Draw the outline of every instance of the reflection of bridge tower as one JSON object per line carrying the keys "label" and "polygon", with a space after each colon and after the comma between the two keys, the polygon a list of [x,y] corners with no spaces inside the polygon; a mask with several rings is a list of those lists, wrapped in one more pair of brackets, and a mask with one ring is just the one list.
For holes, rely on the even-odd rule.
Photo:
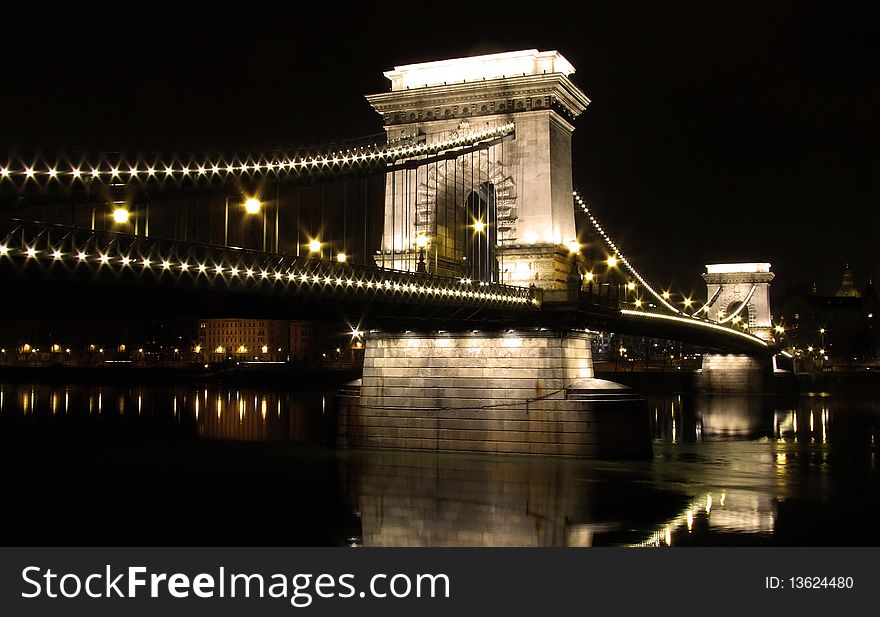
{"label": "reflection of bridge tower", "polygon": [[516,136],[498,143],[487,143],[468,154],[435,162],[420,160],[417,165],[386,174],[385,223],[379,266],[413,271],[417,269],[417,239],[423,234],[427,239],[426,259],[429,271],[447,275],[488,278],[513,284],[564,287],[570,261],[565,243],[576,238],[572,199],[571,140],[574,119],[588,106],[589,100],[569,79],[575,68],[557,51],[529,50],[403,66],[384,73],[391,81],[391,92],[368,96],[368,100],[383,117],[390,142],[409,139],[438,141],[467,133],[496,128],[513,121]]}
{"label": "reflection of bridge tower", "polygon": [[741,322],[748,324],[750,332],[766,340],[770,335],[772,324],[769,293],[770,284],[774,277],[769,263],[733,263],[731,264],[710,264],[706,266],[707,272],[702,275],[707,285],[708,304],[706,310],[706,316],[712,320],[727,323]]}

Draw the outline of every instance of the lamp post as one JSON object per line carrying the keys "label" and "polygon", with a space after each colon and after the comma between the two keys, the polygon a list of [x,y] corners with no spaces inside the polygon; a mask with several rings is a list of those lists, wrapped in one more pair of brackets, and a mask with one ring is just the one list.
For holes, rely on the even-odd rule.
{"label": "lamp post", "polygon": [[224,246],[228,246],[228,230],[229,208],[229,200],[234,198],[237,196],[227,196],[225,200],[224,225]]}
{"label": "lamp post", "polygon": [[425,259],[425,252],[428,242],[427,236],[423,233],[419,233],[416,238],[416,244],[419,250],[418,257],[417,272],[427,274],[427,269]]}
{"label": "lamp post", "polygon": [[[251,197],[245,200],[244,205],[245,213],[251,215],[262,214],[263,228],[262,249],[265,253],[266,247],[266,219],[265,215],[262,211],[262,203],[255,197]],[[252,230],[253,232],[253,225]]]}

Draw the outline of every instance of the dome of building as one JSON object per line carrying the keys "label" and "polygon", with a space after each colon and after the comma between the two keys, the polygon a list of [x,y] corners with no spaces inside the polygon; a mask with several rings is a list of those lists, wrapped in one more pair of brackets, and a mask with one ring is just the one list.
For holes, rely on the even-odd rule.
{"label": "dome of building", "polygon": [[835,294],[836,297],[849,297],[860,298],[861,294],[855,286],[853,280],[853,276],[848,264],[847,262],[845,268],[841,285],[837,292]]}

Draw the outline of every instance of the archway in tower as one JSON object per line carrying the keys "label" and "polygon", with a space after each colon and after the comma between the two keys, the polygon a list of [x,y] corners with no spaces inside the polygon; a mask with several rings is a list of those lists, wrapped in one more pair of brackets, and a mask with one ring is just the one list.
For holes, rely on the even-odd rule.
{"label": "archway in tower", "polygon": [[463,223],[465,272],[467,277],[475,280],[493,282],[498,280],[498,269],[495,251],[497,240],[497,232],[495,188],[492,183],[482,182],[470,193],[463,204],[464,210]]}
{"label": "archway in tower", "polygon": [[[735,321],[731,320],[731,322],[738,326],[745,325],[751,325],[749,307],[747,306],[740,311],[734,319]],[[741,305],[741,301],[735,301],[730,303],[724,311],[722,319],[728,317],[738,310]]]}

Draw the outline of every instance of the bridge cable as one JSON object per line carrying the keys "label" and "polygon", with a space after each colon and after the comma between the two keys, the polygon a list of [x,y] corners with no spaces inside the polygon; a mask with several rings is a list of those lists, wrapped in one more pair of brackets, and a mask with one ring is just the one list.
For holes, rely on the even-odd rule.
{"label": "bridge cable", "polygon": [[681,311],[666,301],[664,297],[651,287],[648,283],[634,267],[623,254],[592,213],[586,203],[580,196],[577,191],[573,191],[573,197],[595,229],[606,243],[614,252],[617,258],[636,279],[661,303],[668,309],[677,314],[681,314]]}

